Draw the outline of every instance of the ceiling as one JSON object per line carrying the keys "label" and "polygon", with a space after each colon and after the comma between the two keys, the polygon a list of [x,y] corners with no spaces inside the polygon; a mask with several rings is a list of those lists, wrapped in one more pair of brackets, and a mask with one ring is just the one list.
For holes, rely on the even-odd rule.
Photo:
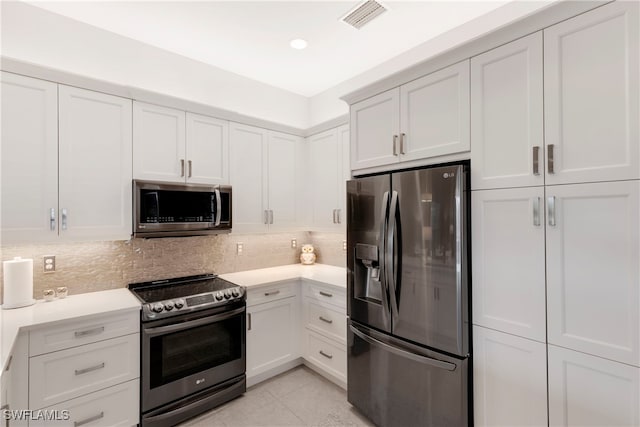
{"label": "ceiling", "polygon": [[[27,1],[32,4],[50,11],[220,68],[291,92],[310,97],[353,77],[429,40],[506,4],[508,0],[484,1],[387,1],[381,3],[389,10],[358,30],[340,21],[343,16],[361,2],[354,1],[105,1]],[[309,42],[306,50],[294,50],[289,45],[289,40],[301,37]]]}

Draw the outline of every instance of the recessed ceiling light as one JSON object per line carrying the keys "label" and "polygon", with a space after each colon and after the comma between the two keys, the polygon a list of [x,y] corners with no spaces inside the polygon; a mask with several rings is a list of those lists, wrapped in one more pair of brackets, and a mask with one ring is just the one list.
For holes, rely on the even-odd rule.
{"label": "recessed ceiling light", "polygon": [[297,38],[299,39],[294,39],[290,41],[290,46],[295,49],[301,50],[306,48],[308,44],[306,40]]}

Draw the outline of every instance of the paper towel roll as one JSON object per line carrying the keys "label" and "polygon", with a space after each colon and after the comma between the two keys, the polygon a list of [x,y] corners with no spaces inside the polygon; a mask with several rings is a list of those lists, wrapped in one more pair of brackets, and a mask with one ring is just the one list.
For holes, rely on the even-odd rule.
{"label": "paper towel roll", "polygon": [[2,308],[6,309],[22,307],[30,305],[34,303],[33,294],[33,259],[23,259],[17,256],[12,260],[3,262],[3,303]]}

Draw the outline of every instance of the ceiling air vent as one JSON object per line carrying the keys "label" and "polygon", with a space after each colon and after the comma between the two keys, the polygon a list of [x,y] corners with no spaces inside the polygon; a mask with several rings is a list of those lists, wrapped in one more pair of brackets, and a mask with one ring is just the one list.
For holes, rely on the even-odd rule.
{"label": "ceiling air vent", "polygon": [[387,10],[386,8],[379,3],[373,0],[367,0],[359,5],[342,18],[341,20],[357,29],[359,29]]}

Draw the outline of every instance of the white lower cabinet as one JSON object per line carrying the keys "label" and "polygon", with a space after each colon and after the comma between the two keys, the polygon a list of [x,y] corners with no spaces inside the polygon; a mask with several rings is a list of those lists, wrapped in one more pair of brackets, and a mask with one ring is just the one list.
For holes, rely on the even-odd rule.
{"label": "white lower cabinet", "polygon": [[[53,413],[64,420],[55,422],[55,426],[59,427],[102,426],[112,426],[125,427],[136,425],[139,419],[139,397],[140,393],[139,380],[136,379],[92,393],[52,406],[43,409],[49,414]],[[44,427],[53,422],[40,419],[29,423],[30,427]]]}
{"label": "white lower cabinet", "polygon": [[548,347],[549,379],[549,425],[554,426],[640,426],[640,368],[551,345]]}
{"label": "white lower cabinet", "polygon": [[474,358],[473,378],[474,382],[474,417],[476,426],[542,426],[547,424],[546,344],[478,326],[473,326]]}
{"label": "white lower cabinet", "polygon": [[347,360],[346,343],[333,340],[311,330],[305,331],[305,348],[304,357],[305,361],[312,364],[314,368],[322,370],[326,373],[330,374],[329,378],[346,388]]}
{"label": "white lower cabinet", "polygon": [[[249,303],[247,309],[247,359],[246,374],[249,385],[250,385],[263,379],[258,375],[268,374],[273,370],[299,358],[298,329],[299,318],[298,313],[299,301],[296,294],[297,282],[291,282],[285,285],[286,290],[279,285],[248,290],[248,301],[257,300],[262,302],[254,305]],[[271,299],[265,302],[264,298]]]}

